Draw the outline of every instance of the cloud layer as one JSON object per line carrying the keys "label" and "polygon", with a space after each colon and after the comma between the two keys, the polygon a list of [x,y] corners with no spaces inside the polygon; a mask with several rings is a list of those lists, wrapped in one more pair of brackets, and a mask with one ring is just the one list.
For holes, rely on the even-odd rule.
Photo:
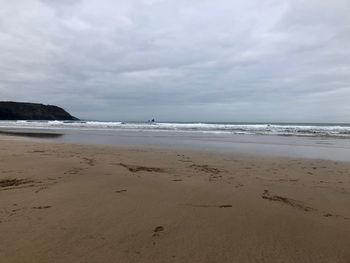
{"label": "cloud layer", "polygon": [[108,120],[146,120],[152,117],[162,120],[185,121],[270,121],[303,122],[350,122],[350,22],[350,5],[348,0],[325,1],[321,0],[256,0],[252,1],[170,0],[84,0],[78,1],[58,0],[0,0],[0,95],[2,100],[29,101],[56,104],[64,107],[80,118]]}

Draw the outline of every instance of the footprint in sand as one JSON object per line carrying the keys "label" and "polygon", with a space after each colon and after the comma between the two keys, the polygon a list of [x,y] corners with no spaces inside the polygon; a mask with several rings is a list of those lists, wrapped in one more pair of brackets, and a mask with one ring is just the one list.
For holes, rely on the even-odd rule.
{"label": "footprint in sand", "polygon": [[173,179],[172,181],[176,182],[180,182],[184,180],[182,179]]}
{"label": "footprint in sand", "polygon": [[220,205],[217,207],[222,208],[230,208],[233,206],[231,205]]}
{"label": "footprint in sand", "polygon": [[155,237],[159,236],[159,233],[164,231],[164,227],[162,226],[157,226],[153,231],[153,237]]}
{"label": "footprint in sand", "polygon": [[34,181],[27,179],[2,179],[4,180],[0,180],[0,186],[1,188],[17,186],[30,183],[33,183]]}
{"label": "footprint in sand", "polygon": [[212,205],[196,204],[185,204],[185,206],[193,207],[202,208],[232,208],[232,205],[228,204],[218,205]]}
{"label": "footprint in sand", "polygon": [[129,171],[134,173],[143,171],[146,172],[156,172],[160,173],[165,172],[165,170],[161,168],[152,167],[148,167],[135,165],[130,165],[122,163],[119,163],[119,165],[128,169]]}
{"label": "footprint in sand", "polygon": [[218,174],[222,172],[222,171],[216,168],[208,166],[209,165],[204,165],[192,164],[194,165],[190,165],[189,167],[194,169],[195,170],[207,173],[214,174]]}
{"label": "footprint in sand", "polygon": [[301,209],[301,210],[309,212],[310,211],[315,211],[315,209],[305,205],[303,202],[296,200],[280,196],[276,195],[270,195],[269,191],[268,190],[264,190],[263,194],[261,196],[262,198],[270,201],[274,201],[281,202],[287,205],[291,206],[295,208]]}
{"label": "footprint in sand", "polygon": [[32,209],[47,209],[53,207],[51,206],[34,206],[36,207],[32,207]]}
{"label": "footprint in sand", "polygon": [[192,162],[190,158],[185,156],[186,155],[178,155],[180,154],[176,155],[182,159],[178,160],[181,162],[193,163]]}
{"label": "footprint in sand", "polygon": [[81,158],[83,159],[83,163],[85,163],[90,166],[94,166],[95,164],[95,160],[93,158],[89,158],[83,157],[85,158]]}
{"label": "footprint in sand", "polygon": [[114,192],[116,193],[120,193],[127,192],[127,190],[125,189],[121,189],[123,190],[118,190]]}
{"label": "footprint in sand", "polygon": [[76,168],[78,167],[70,169],[67,171],[63,173],[66,174],[72,174],[73,175],[78,174],[85,169],[81,168]]}

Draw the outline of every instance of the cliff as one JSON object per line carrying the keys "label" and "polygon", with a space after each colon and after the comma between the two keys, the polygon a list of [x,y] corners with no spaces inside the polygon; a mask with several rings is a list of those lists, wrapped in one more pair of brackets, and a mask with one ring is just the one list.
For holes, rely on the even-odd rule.
{"label": "cliff", "polygon": [[0,102],[0,120],[78,120],[63,109],[59,107],[52,105],[46,105],[34,103],[12,102],[5,101],[7,102]]}

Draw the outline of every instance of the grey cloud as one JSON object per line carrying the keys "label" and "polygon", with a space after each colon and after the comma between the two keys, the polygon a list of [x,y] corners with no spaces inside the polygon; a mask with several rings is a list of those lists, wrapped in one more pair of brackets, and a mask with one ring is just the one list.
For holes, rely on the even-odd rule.
{"label": "grey cloud", "polygon": [[325,1],[278,0],[258,1],[203,1],[143,0],[119,1],[105,0],[56,1],[18,0],[9,1],[1,0],[0,19],[0,95],[3,100],[34,101],[61,105],[80,117],[90,119],[115,120],[144,120],[152,116],[165,120],[184,121],[261,121],[350,122],[349,106],[350,92],[350,52],[347,46],[350,39],[350,6],[345,0]]}

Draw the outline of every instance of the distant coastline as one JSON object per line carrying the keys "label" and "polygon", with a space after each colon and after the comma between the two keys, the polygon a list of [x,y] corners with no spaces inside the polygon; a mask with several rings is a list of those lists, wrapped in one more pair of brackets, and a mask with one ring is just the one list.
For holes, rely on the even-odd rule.
{"label": "distant coastline", "polygon": [[57,106],[53,105],[47,105],[36,103],[20,102],[6,101],[2,101],[0,104],[0,120],[68,120],[75,121],[80,120],[73,116],[63,109]]}

